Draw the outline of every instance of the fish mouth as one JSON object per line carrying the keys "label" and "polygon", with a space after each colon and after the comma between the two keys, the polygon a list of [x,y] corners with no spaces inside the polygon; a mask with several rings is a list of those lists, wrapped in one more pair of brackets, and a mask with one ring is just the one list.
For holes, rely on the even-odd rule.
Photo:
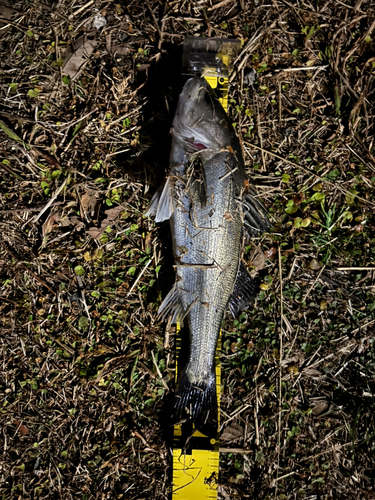
{"label": "fish mouth", "polygon": [[197,141],[194,137],[188,138],[189,137],[184,137],[185,144],[191,148],[194,152],[196,151],[200,151],[208,148],[207,147],[204,143],[198,142]]}

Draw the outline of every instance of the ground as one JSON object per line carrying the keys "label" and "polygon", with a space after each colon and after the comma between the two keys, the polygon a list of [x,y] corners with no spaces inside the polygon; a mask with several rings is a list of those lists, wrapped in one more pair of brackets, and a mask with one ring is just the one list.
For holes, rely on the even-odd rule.
{"label": "ground", "polygon": [[242,144],[250,184],[255,185],[272,217],[273,231],[245,245],[243,259],[261,286],[257,302],[236,320],[226,317],[222,334],[221,452],[219,498],[284,499],[374,499],[375,433],[375,284],[375,196],[374,100],[375,94],[375,13],[370,1],[239,0],[199,1],[22,1],[0,0],[0,359],[0,498],[119,499],[170,499],[172,474],[171,435],[168,419],[174,388],[174,327],[157,319],[157,308],[174,282],[169,224],[156,225],[142,214],[168,168],[171,123],[181,85],[180,66],[183,36],[230,37],[241,40],[242,47],[232,75],[229,115]]}

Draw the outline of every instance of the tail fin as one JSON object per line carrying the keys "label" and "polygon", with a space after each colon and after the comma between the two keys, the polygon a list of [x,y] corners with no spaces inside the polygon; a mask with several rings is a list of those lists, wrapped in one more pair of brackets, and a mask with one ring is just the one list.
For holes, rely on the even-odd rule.
{"label": "tail fin", "polygon": [[218,429],[218,412],[216,388],[216,380],[214,370],[213,370],[208,380],[197,383],[192,383],[189,378],[186,372],[183,372],[175,398],[172,418],[175,423],[189,419],[191,419],[197,429],[203,434],[209,437],[215,437]]}

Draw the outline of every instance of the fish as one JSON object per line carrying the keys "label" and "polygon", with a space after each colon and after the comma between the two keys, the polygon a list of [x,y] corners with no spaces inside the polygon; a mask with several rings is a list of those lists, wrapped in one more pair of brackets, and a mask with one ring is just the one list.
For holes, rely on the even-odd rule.
{"label": "fish", "polygon": [[190,346],[187,364],[183,370],[175,396],[171,420],[176,423],[193,422],[196,429],[208,437],[216,437],[218,429],[218,411],[215,369],[215,352],[223,318],[228,308],[234,317],[253,301],[258,291],[255,281],[248,273],[241,260],[241,253],[244,235],[257,237],[271,227],[266,210],[247,180],[240,143],[226,113],[209,84],[203,77],[195,76],[187,81],[179,98],[173,122],[169,171],[164,182],[153,197],[145,216],[154,217],[157,223],[170,219],[176,274],[175,284],[160,305],[158,313],[162,321],[172,315],[172,323],[188,323]]}

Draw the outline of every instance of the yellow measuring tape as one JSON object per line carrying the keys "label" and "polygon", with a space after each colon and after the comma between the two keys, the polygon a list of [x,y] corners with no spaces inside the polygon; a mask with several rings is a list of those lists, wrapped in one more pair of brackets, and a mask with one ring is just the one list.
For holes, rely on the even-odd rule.
{"label": "yellow measuring tape", "polygon": [[[181,447],[185,444],[185,439],[182,435],[182,430],[180,425],[174,425],[173,458],[173,485],[172,496],[173,500],[194,500],[217,499],[217,495],[219,468],[219,431],[216,438],[209,438],[205,436],[198,431],[193,429],[192,435],[188,441],[188,446],[186,450]],[[220,397],[221,375],[220,355],[221,349],[221,331],[220,333],[215,358],[216,387],[217,391],[218,415],[218,427],[220,424]],[[179,335],[179,325],[177,325],[176,332],[176,361],[179,357],[181,348],[181,339]],[[178,371],[177,362],[176,363],[176,384]]]}

